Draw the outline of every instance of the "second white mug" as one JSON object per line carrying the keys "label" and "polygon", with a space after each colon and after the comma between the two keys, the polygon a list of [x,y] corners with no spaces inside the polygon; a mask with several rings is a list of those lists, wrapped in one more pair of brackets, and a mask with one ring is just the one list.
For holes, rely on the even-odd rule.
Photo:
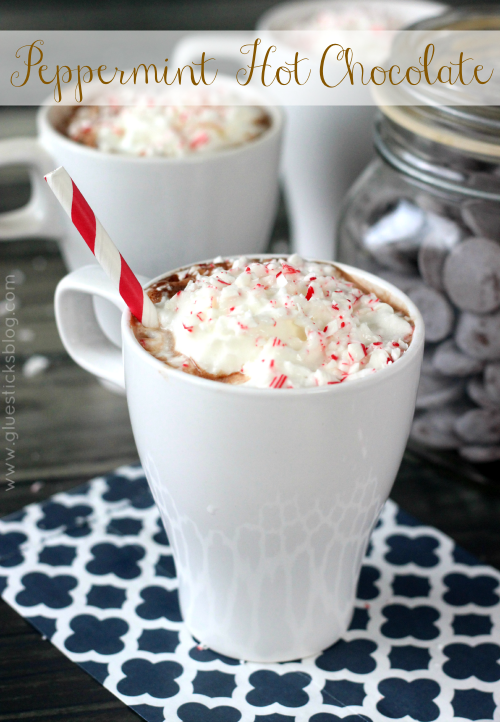
{"label": "second white mug", "polygon": [[[270,118],[270,127],[254,140],[208,154],[177,157],[141,157],[104,152],[69,139],[59,129],[70,108],[52,106],[41,107],[37,117],[38,138],[17,138],[0,141],[0,166],[19,164],[29,167],[32,184],[32,197],[27,206],[13,212],[0,214],[0,241],[18,238],[43,237],[57,239],[67,268],[72,271],[96,260],[77,231],[59,207],[43,180],[44,175],[60,165],[64,166],[135,273],[147,277],[156,276],[159,268],[170,268],[196,261],[200,257],[263,252],[269,240],[278,203],[278,175],[283,127],[283,112],[277,107],[263,106]],[[115,307],[99,298],[95,302],[101,328],[113,343],[120,345],[120,319]],[[221,98],[228,83],[223,76],[218,76]],[[256,93],[255,103],[263,102]]]}
{"label": "second white mug", "polygon": [[[64,259],[69,271],[96,261],[77,232],[54,202],[49,191],[44,192],[43,175],[61,164],[65,167],[134,271],[150,277],[156,275],[158,268],[167,268],[193,262],[199,257],[244,253],[260,253],[265,249],[273,224],[278,196],[278,170],[284,115],[279,108],[264,106],[271,120],[270,126],[257,139],[211,153],[179,157],[141,157],[105,152],[70,140],[59,129],[69,107],[46,106],[41,108],[37,116],[38,138],[19,138],[0,141],[0,165],[26,164],[31,170],[34,185],[32,201],[23,209],[0,215],[0,240],[33,237],[59,238]],[[223,92],[225,85],[222,76],[217,81]]]}

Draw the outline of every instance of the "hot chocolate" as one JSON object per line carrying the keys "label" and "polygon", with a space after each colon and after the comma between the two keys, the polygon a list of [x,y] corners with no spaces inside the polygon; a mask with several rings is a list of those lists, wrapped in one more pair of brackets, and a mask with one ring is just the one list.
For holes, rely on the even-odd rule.
{"label": "hot chocolate", "polygon": [[133,156],[178,158],[204,155],[253,141],[271,126],[271,118],[265,110],[257,106],[221,105],[161,105],[139,98],[136,105],[129,106],[110,103],[105,105],[85,106],[73,109],[60,129],[67,137],[79,143],[105,152]]}
{"label": "hot chocolate", "polygon": [[309,262],[295,255],[288,258],[218,260],[208,264],[199,264],[156,282],[148,292],[158,311],[161,330],[146,329],[138,321],[133,321],[134,335],[147,351],[170,366],[191,374],[222,382],[264,388],[296,388],[328,385],[363,378],[397,361],[411,342],[413,326],[402,310],[398,310],[367,288],[362,288],[332,264]]}

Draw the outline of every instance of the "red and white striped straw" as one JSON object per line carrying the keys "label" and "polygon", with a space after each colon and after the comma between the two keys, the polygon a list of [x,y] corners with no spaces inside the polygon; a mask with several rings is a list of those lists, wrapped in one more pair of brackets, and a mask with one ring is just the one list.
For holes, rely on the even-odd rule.
{"label": "red and white striped straw", "polygon": [[154,305],[125,261],[83,196],[67,172],[62,166],[45,176],[47,183],[101,266],[118,290],[121,296],[134,316],[145,326],[151,328],[158,328],[159,324],[158,315]]}

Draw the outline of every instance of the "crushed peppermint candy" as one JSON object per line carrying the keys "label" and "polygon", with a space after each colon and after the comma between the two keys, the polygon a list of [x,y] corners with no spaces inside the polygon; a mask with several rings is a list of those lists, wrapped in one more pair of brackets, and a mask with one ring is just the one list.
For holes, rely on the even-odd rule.
{"label": "crushed peppermint candy", "polygon": [[148,292],[157,308],[161,330],[147,329],[133,319],[132,324],[136,337],[144,348],[157,358],[188,373],[220,381],[262,388],[285,389],[328,385],[363,378],[397,361],[410,344],[414,326],[407,317],[371,292],[359,287],[334,265],[310,262],[294,255],[287,258],[259,261],[242,258],[197,265],[155,283]]}
{"label": "crushed peppermint candy", "polygon": [[[118,105],[112,102],[107,105],[83,106],[76,109],[64,129],[65,134],[74,141],[107,152],[142,157],[170,157],[174,158],[204,154],[237,146],[253,140],[270,127],[271,119],[265,110],[257,106],[218,105],[158,105],[152,99],[139,101],[134,106]],[[213,101],[212,97],[207,97],[207,101]]]}

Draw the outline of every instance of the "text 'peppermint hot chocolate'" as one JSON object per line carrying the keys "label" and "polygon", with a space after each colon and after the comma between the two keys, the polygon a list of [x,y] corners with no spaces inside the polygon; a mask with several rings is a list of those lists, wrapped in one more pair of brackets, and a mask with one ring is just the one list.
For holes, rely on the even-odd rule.
{"label": "text 'peppermint hot chocolate'", "polygon": [[169,276],[153,285],[148,292],[158,311],[161,330],[146,329],[134,319],[132,326],[137,339],[147,351],[170,366],[192,374],[219,381],[263,388],[297,388],[336,384],[365,377],[397,361],[411,342],[414,327],[407,317],[371,292],[360,288],[333,265],[309,262],[295,255],[288,258],[257,261],[244,258],[198,265]]}

